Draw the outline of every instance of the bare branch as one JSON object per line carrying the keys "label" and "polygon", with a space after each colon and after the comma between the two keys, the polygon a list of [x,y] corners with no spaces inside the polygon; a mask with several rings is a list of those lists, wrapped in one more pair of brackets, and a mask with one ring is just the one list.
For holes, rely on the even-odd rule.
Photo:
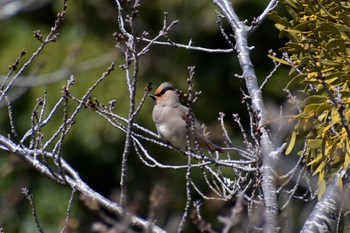
{"label": "bare branch", "polygon": [[205,52],[210,53],[231,53],[235,50],[231,49],[214,49],[206,48],[198,46],[194,46],[190,43],[186,45],[184,44],[176,43],[172,41],[169,38],[167,42],[157,41],[153,41],[149,39],[145,38],[139,38],[143,41],[148,42],[152,42],[154,45],[161,45],[168,46],[190,50]]}
{"label": "bare branch", "polygon": [[267,6],[260,16],[257,17],[252,23],[252,25],[249,31],[249,34],[253,33],[256,29],[260,27],[260,26],[263,22],[267,16],[269,12],[270,12],[276,8],[278,4],[278,0],[270,0],[269,4]]}
{"label": "bare branch", "polygon": [[243,76],[251,101],[253,111],[257,114],[258,125],[259,134],[261,134],[259,141],[262,149],[263,161],[263,182],[262,186],[264,194],[266,209],[265,208],[266,224],[264,229],[269,232],[277,232],[277,213],[278,213],[275,171],[277,158],[270,152],[275,151],[274,145],[270,138],[268,131],[264,125],[267,121],[267,115],[260,89],[251,59],[249,54],[251,49],[248,45],[248,36],[249,28],[244,24],[246,23],[240,21],[239,18],[234,10],[230,1],[226,0],[213,0],[214,3],[225,16],[233,31],[236,42],[235,48],[238,54],[238,59],[243,72]]}
{"label": "bare branch", "polygon": [[260,86],[259,90],[262,91],[267,83],[273,76],[278,69],[280,67],[281,63],[278,63],[273,60],[274,66],[274,67],[270,73],[266,77],[263,82]]}

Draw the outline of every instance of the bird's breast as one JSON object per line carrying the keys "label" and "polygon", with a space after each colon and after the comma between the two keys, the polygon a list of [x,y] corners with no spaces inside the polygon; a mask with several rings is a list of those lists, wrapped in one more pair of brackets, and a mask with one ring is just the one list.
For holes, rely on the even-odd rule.
{"label": "bird's breast", "polygon": [[171,108],[163,106],[155,106],[152,116],[159,134],[163,139],[171,143],[174,147],[181,148],[185,148],[187,144],[186,136],[187,134],[186,124],[182,117],[182,113],[176,108]]}
{"label": "bird's breast", "polygon": [[181,125],[171,124],[159,124],[157,128],[159,133],[163,139],[169,142],[174,146],[178,148],[185,148],[187,144],[186,137],[186,132],[187,132],[186,128]]}

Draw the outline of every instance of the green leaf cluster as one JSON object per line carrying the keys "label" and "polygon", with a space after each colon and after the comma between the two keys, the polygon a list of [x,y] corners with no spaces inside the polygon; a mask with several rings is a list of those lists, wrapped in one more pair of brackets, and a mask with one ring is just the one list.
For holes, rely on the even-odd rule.
{"label": "green leaf cluster", "polygon": [[300,99],[298,104],[301,108],[301,112],[292,118],[297,122],[290,138],[287,153],[291,152],[298,138],[304,138],[307,148],[299,152],[306,155],[306,165],[310,167],[314,174],[319,174],[319,186],[321,195],[327,180],[337,171],[348,168],[350,160],[350,150],[348,124],[350,116],[349,102],[350,102],[349,74],[350,66],[350,1],[330,0],[284,0],[283,3],[290,17],[282,17],[277,12],[273,12],[269,15],[276,23],[275,25],[280,32],[280,37],[286,37],[291,40],[279,49],[289,55],[282,59],[275,58],[275,60],[291,66],[289,88],[297,85],[301,86],[302,96],[307,98]]}

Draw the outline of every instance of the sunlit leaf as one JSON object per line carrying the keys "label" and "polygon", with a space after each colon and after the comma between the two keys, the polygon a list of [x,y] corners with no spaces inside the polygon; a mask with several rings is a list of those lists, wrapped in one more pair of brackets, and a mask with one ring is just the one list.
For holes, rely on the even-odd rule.
{"label": "sunlit leaf", "polygon": [[343,181],[341,176],[339,176],[338,179],[338,185],[339,191],[342,191],[343,189]]}
{"label": "sunlit leaf", "polygon": [[331,124],[333,125],[337,123],[340,123],[341,119],[340,120],[340,116],[337,109],[336,108],[332,108],[331,115],[331,122],[332,122]]}
{"label": "sunlit leaf", "polygon": [[308,97],[304,100],[305,105],[306,104],[319,103],[322,103],[328,100],[328,96],[322,95],[313,95]]}
{"label": "sunlit leaf", "polygon": [[269,54],[268,57],[271,59],[275,60],[277,62],[285,65],[289,65],[290,67],[290,64],[286,61],[277,57],[273,56]]}
{"label": "sunlit leaf", "polygon": [[287,148],[285,152],[286,155],[289,155],[294,147],[296,140],[296,132],[294,131],[292,131],[291,137],[290,137]]}
{"label": "sunlit leaf", "polygon": [[346,150],[343,166],[343,168],[346,169],[349,167],[350,161],[350,146],[348,141],[346,141],[345,146]]}
{"label": "sunlit leaf", "polygon": [[321,104],[316,103],[318,104],[309,104],[305,106],[304,110],[304,114],[309,117],[315,116],[315,113],[317,109],[320,105]]}
{"label": "sunlit leaf", "polygon": [[324,172],[321,172],[319,176],[318,183],[319,192],[318,193],[318,199],[320,199],[324,193],[326,189],[327,183],[326,185],[326,180],[324,178]]}
{"label": "sunlit leaf", "polygon": [[309,166],[321,160],[323,156],[321,155],[323,154],[319,154],[317,157],[307,164],[307,166]]}
{"label": "sunlit leaf", "polygon": [[317,168],[313,173],[313,175],[315,175],[322,171],[326,164],[326,162],[324,161],[322,161]]}
{"label": "sunlit leaf", "polygon": [[327,118],[328,112],[332,106],[332,105],[326,102],[325,102],[321,104],[319,104],[321,105],[317,108],[315,113],[317,114],[315,115],[321,115],[321,114],[326,116]]}

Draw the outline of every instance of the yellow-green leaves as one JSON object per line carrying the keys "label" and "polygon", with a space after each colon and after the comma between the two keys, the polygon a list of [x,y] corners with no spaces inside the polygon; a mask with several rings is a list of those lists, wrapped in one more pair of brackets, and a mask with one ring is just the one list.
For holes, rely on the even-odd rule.
{"label": "yellow-green leaves", "polygon": [[306,155],[306,164],[314,175],[318,174],[319,195],[323,194],[328,180],[339,170],[348,168],[350,164],[350,132],[349,128],[350,114],[349,105],[350,101],[350,5],[346,1],[334,0],[284,0],[285,7],[290,16],[288,19],[280,16],[275,12],[271,13],[270,17],[276,22],[275,26],[280,32],[280,36],[285,36],[291,40],[279,50],[288,54],[288,61],[269,55],[276,61],[291,67],[289,75],[291,79],[286,88],[293,88],[298,87],[302,97],[297,102],[302,111],[292,118],[295,120],[295,127],[288,140],[286,154],[290,154],[299,140],[303,140],[306,146],[304,150],[297,153]]}
{"label": "yellow-green leaves", "polygon": [[286,61],[284,60],[279,58],[272,55],[268,55],[268,57],[274,60],[279,63],[281,63],[285,65],[291,65]]}

